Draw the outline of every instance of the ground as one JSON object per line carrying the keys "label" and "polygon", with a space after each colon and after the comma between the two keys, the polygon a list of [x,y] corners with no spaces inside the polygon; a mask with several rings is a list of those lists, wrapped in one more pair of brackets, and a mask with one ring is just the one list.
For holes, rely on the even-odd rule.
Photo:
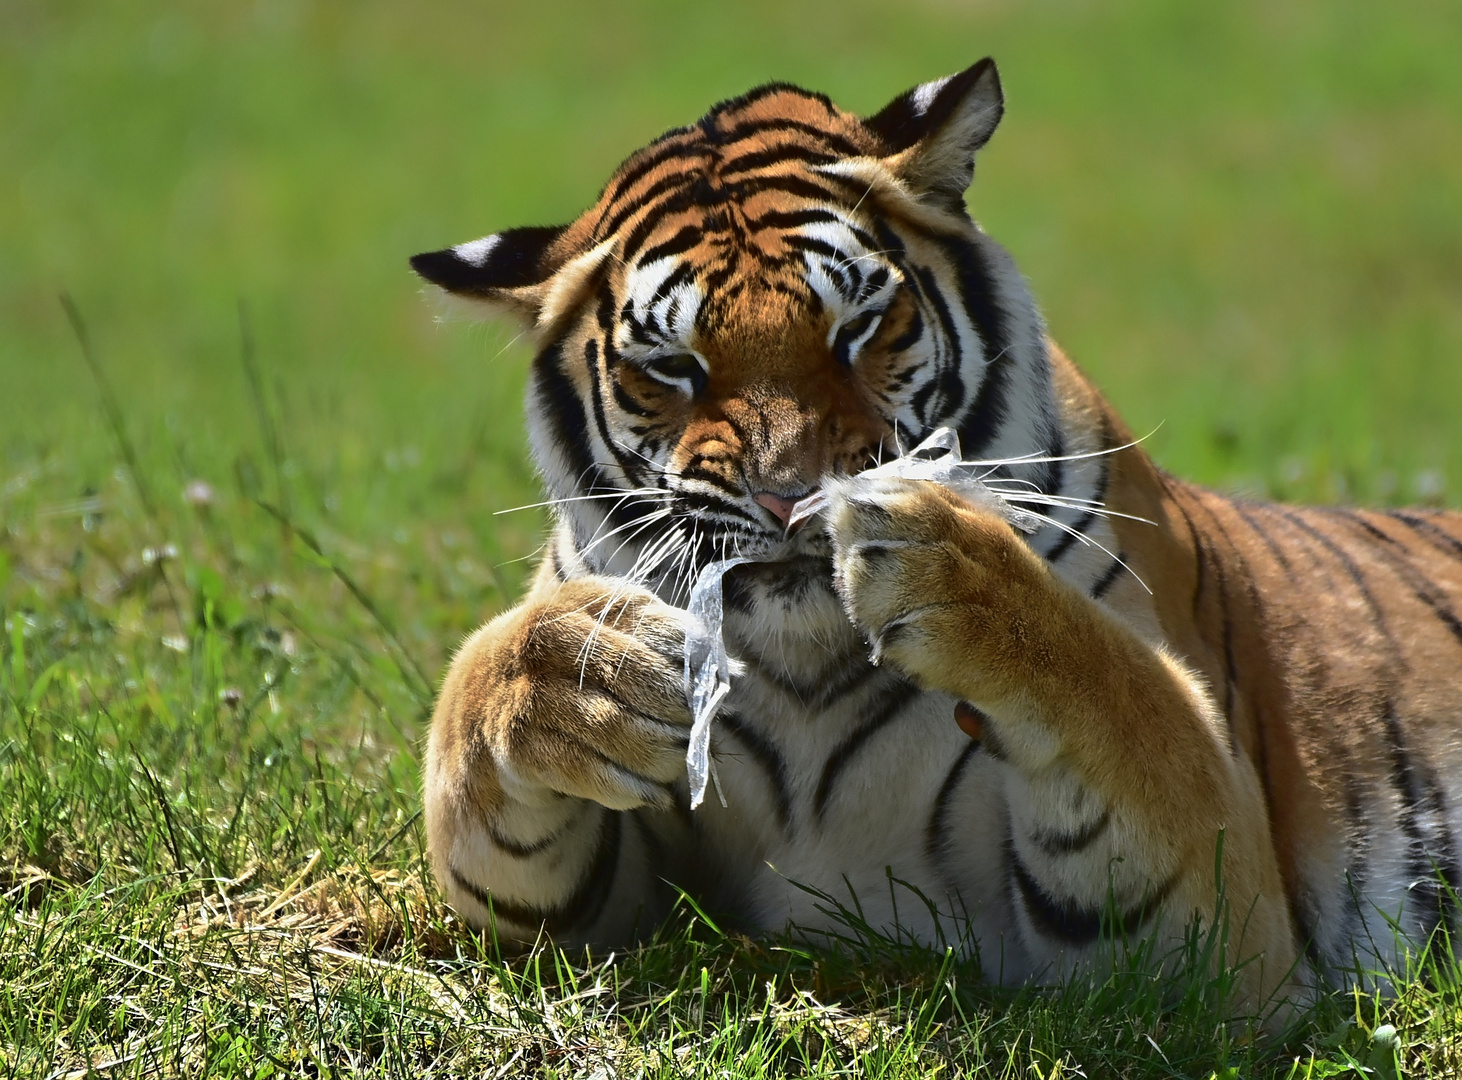
{"label": "ground", "polygon": [[1139,963],[1101,986],[1016,994],[989,990],[970,964],[864,934],[849,911],[847,943],[826,953],[722,933],[687,902],[654,943],[627,954],[504,959],[447,912],[424,874],[418,774],[424,725],[444,660],[463,635],[518,595],[545,527],[536,500],[518,406],[528,355],[509,327],[467,325],[418,291],[405,257],[509,225],[566,220],[587,204],[623,153],[759,80],[788,77],[866,112],[909,85],[996,55],[1010,96],[1006,122],[980,161],[970,206],[1027,270],[1056,337],[1096,377],[1166,468],[1209,484],[1274,497],[1383,503],[1462,501],[1462,16],[1442,0],[1388,10],[1360,2],[1226,5],[853,3],[428,5],[261,0],[254,5],[60,4],[12,0],[0,36],[0,681],[0,1074],[21,1076],[338,1074],[1232,1076],[1453,1075],[1462,1069],[1462,985],[1448,958],[1404,981],[1395,1000],[1338,994],[1277,1040],[1218,1022],[1213,984],[1155,985]]}

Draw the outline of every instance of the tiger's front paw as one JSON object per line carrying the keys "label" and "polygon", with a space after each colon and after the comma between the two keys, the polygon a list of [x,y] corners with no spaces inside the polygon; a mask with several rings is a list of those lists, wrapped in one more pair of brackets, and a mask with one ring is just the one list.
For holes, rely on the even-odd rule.
{"label": "tiger's front paw", "polygon": [[973,700],[990,700],[1022,685],[1032,667],[1051,660],[1052,643],[1048,623],[1054,584],[1048,569],[1001,517],[974,507],[939,485],[925,481],[892,479],[839,484],[829,491],[828,521],[834,545],[835,584],[850,618],[868,638],[876,661],[897,667],[923,685]]}
{"label": "tiger's front paw", "polygon": [[434,736],[441,745],[487,749],[503,776],[515,777],[519,787],[587,799],[616,810],[674,805],[674,783],[683,778],[691,719],[683,690],[684,611],[669,607],[644,590],[611,578],[581,577],[559,585],[545,597],[519,605],[473,635],[455,659],[446,680],[434,723]]}

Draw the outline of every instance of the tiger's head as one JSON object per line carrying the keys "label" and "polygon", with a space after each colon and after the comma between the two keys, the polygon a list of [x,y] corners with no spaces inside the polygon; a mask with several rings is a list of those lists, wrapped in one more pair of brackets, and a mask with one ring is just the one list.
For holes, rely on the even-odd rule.
{"label": "tiger's head", "polygon": [[[868,119],[841,111],[827,97],[778,83],[718,105],[696,124],[670,131],[630,157],[612,176],[594,206],[568,226],[516,228],[412,259],[416,272],[450,293],[513,313],[527,323],[538,344],[527,401],[533,454],[580,559],[591,570],[637,577],[670,598],[712,557],[783,545],[782,567],[749,572],[773,597],[792,598],[814,579],[827,542],[815,531],[786,537],[790,507],[829,475],[855,472],[945,424],[958,428],[967,457],[1058,451],[1040,317],[1007,254],[975,226],[963,204],[976,158],[1003,116],[1003,95],[995,64],[987,58],[959,74],[917,86]],[[1039,485],[1046,465],[1015,471]]]}

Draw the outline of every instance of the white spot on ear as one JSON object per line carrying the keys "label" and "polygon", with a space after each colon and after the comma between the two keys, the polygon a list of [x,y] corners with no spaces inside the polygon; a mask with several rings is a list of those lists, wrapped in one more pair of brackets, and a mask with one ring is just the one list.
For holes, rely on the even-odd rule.
{"label": "white spot on ear", "polygon": [[495,234],[457,245],[452,248],[457,258],[464,262],[479,268],[484,266],[492,250],[500,241],[500,237]]}
{"label": "white spot on ear", "polygon": [[921,84],[912,93],[912,103],[915,113],[919,115],[926,113],[939,93],[953,76],[946,77]]}

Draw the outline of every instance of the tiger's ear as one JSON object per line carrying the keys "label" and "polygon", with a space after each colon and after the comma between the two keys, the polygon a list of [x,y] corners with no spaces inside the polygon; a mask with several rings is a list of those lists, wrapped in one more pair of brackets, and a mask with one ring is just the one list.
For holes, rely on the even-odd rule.
{"label": "tiger's ear", "polygon": [[987,57],[960,73],[923,84],[896,98],[864,123],[884,139],[891,153],[884,161],[914,190],[947,196],[960,201],[973,179],[974,155],[990,139],[1004,112],[1004,97],[995,61]]}
{"label": "tiger's ear", "polygon": [[416,273],[449,293],[485,303],[515,315],[531,326],[538,322],[553,288],[554,277],[568,260],[557,244],[567,229],[563,226],[514,228],[442,250],[415,255],[409,260]]}

